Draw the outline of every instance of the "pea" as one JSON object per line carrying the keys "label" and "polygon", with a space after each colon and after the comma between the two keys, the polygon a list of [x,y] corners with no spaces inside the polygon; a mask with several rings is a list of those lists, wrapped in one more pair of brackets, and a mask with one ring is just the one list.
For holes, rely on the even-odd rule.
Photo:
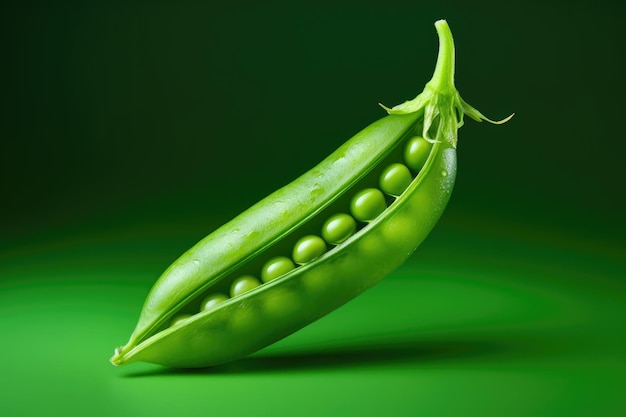
{"label": "pea", "polygon": [[374,219],[386,209],[386,204],[384,195],[380,190],[373,188],[367,188],[357,193],[353,198],[350,206],[352,215],[357,219],[364,222],[370,221]]}
{"label": "pea", "polygon": [[302,282],[305,291],[310,294],[318,294],[326,292],[330,293],[333,287],[334,281],[333,271],[335,266],[324,262],[324,264],[318,264],[317,267],[304,276]]}
{"label": "pea", "polygon": [[255,277],[251,275],[244,275],[236,279],[235,279],[231,285],[230,290],[231,297],[235,297],[245,293],[255,288],[262,283]]}
{"label": "pea", "polygon": [[356,222],[352,216],[344,213],[339,213],[330,217],[323,225],[321,233],[324,240],[331,244],[338,244],[343,242],[355,233],[356,229]]}
{"label": "pea", "polygon": [[297,295],[294,291],[282,289],[278,289],[273,293],[267,296],[263,303],[264,311],[267,315],[273,318],[279,318],[287,316],[296,312],[299,306],[299,299]]}
{"label": "pea", "polygon": [[282,256],[277,257],[273,258],[264,265],[261,272],[261,278],[264,283],[268,282],[285,274],[295,268],[295,266],[292,260],[286,257]]}
{"label": "pea", "polygon": [[380,240],[385,242],[387,246],[397,245],[399,248],[406,244],[415,244],[411,242],[419,240],[421,233],[417,233],[418,223],[412,213],[409,215],[404,215],[401,213],[395,215],[394,218],[389,220],[382,228],[382,236]]}
{"label": "pea", "polygon": [[203,299],[200,306],[200,310],[203,311],[209,310],[215,307],[225,301],[230,297],[222,293],[214,293],[210,294]]}
{"label": "pea", "polygon": [[180,314],[176,316],[170,321],[170,327],[180,325],[187,321],[188,319],[192,317],[192,315],[190,314]]}
{"label": "pea", "polygon": [[422,137],[416,136],[409,140],[405,148],[404,155],[404,160],[407,166],[416,172],[419,172],[425,164],[430,152],[431,144]]}
{"label": "pea", "polygon": [[399,163],[395,163],[388,166],[382,173],[379,180],[379,184],[382,191],[390,195],[395,196],[401,195],[408,186],[409,186],[413,179],[409,170],[405,165]]}
{"label": "pea", "polygon": [[[126,345],[117,348],[111,362],[117,366],[139,361],[146,361],[174,367],[208,367],[241,358],[275,342],[333,311],[382,279],[406,260],[435,225],[447,204],[456,176],[457,131],[463,114],[474,120],[489,120],[460,97],[454,85],[454,42],[447,23],[441,19],[436,24],[440,48],[433,77],[417,97],[387,110],[390,115],[370,124],[312,169],[252,206],[190,248],[163,273],[147,296],[137,324]],[[207,309],[224,302],[220,307],[192,317],[188,314],[196,304],[198,294],[208,295],[200,308]],[[433,145],[417,135],[406,140],[406,132],[418,132],[425,129],[435,135]],[[406,170],[411,174],[422,170],[420,181],[409,186]],[[163,327],[176,312],[175,331],[162,331]],[[385,193],[400,195],[387,211]],[[216,295],[227,284],[232,298],[224,303],[225,295]],[[321,228],[320,236],[310,237],[309,231]],[[303,237],[294,246],[290,236]],[[358,184],[375,184],[381,188],[367,188]],[[342,243],[326,253],[327,245]],[[311,262],[303,267],[296,267],[296,263]],[[286,253],[294,258],[273,255]]]}
{"label": "pea", "polygon": [[326,252],[326,244],[322,238],[315,235],[307,235],[298,240],[294,247],[292,257],[296,264],[305,264],[314,260]]}
{"label": "pea", "polygon": [[259,325],[259,309],[252,306],[244,306],[246,307],[235,309],[230,317],[230,321],[229,326],[232,331],[236,333],[244,333],[248,331],[254,331]]}

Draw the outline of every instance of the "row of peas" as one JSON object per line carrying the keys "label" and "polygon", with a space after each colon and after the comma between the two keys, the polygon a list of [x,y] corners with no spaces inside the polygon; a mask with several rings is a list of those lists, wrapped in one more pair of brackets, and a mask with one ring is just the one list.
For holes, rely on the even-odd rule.
{"label": "row of peas", "polygon": [[[314,261],[328,250],[328,245],[338,245],[346,240],[357,231],[357,221],[366,223],[371,221],[383,212],[387,207],[384,193],[394,197],[401,195],[414,179],[411,170],[417,173],[422,169],[429,155],[431,146],[423,137],[415,136],[408,141],[405,147],[403,155],[404,163],[392,163],[383,170],[379,179],[380,189],[374,188],[366,188],[356,193],[350,202],[350,209],[351,215],[344,213],[339,213],[332,216],[323,224],[321,231],[321,237],[316,235],[307,235],[298,240],[293,248],[291,258],[284,256],[277,256],[265,263],[260,272],[260,279],[252,275],[243,275],[237,278],[231,283],[229,295],[217,292],[207,295],[201,302],[199,311],[207,311],[217,306],[231,297],[236,297],[285,274],[301,265]],[[176,325],[188,319],[191,314],[182,314],[172,319],[171,326]]]}

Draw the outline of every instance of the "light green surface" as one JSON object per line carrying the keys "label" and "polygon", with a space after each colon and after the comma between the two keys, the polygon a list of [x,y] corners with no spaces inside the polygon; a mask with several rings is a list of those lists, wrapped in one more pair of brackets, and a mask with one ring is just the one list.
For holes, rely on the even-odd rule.
{"label": "light green surface", "polygon": [[[4,341],[0,360],[3,400],[0,409],[3,415],[79,415],[88,412],[98,415],[204,415],[208,412],[231,415],[250,415],[257,413],[319,415],[406,415],[611,416],[625,410],[623,392],[626,368],[624,360],[624,260],[616,255],[625,248],[600,239],[583,242],[562,235],[526,229],[527,237],[511,240],[456,224],[464,219],[451,214],[409,262],[368,292],[311,326],[252,357],[212,369],[179,371],[141,363],[116,369],[107,362],[114,346],[124,340],[133,324],[158,262],[151,253],[175,246],[175,241],[130,241],[119,234],[57,239],[5,253],[1,265],[0,311]],[[116,261],[125,250],[123,243],[132,243],[139,262]],[[146,237],[146,231],[135,231],[135,237]],[[511,227],[499,230],[504,234],[515,232]]]}

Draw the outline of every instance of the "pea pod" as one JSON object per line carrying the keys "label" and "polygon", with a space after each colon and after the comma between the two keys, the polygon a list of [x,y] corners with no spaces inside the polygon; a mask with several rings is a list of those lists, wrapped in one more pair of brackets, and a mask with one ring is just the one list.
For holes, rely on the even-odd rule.
{"label": "pea pod", "polygon": [[363,129],[315,167],[291,183],[273,193],[210,234],[186,252],[165,271],[148,294],[135,329],[127,344],[116,349],[111,361],[115,366],[142,361],[177,367],[201,367],[219,364],[241,358],[290,334],[337,308],[376,283],[407,259],[432,229],[446,206],[455,181],[457,132],[465,114],[477,121],[489,120],[461,99],[454,85],[454,47],[451,33],[445,20],[434,23],[441,43],[433,78],[416,98],[387,110],[388,115]]}

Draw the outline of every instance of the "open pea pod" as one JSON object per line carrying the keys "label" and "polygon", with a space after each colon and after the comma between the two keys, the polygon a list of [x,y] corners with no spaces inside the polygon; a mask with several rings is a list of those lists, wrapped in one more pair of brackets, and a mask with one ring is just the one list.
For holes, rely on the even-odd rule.
{"label": "open pea pod", "polygon": [[464,113],[478,121],[489,120],[461,99],[454,85],[454,48],[452,36],[445,20],[435,22],[441,44],[433,78],[417,98],[387,110],[389,114],[359,132],[318,165],[291,183],[273,193],[210,234],[185,253],[164,272],[148,295],[136,327],[127,344],[116,349],[111,361],[115,365],[144,361],[176,367],[204,367],[231,361],[248,355],[294,332],[337,308],[376,283],[406,260],[432,229],[444,210],[452,190],[456,173],[457,130],[463,123]]}

